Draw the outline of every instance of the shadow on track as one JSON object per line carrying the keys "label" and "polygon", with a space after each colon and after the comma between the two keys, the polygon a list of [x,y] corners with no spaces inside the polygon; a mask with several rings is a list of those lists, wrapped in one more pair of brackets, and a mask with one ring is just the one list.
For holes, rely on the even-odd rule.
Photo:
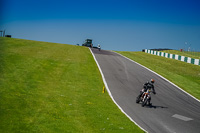
{"label": "shadow on track", "polygon": [[150,108],[159,109],[159,108],[163,109],[167,109],[168,107],[161,106],[155,105],[146,105],[143,107],[141,108]]}
{"label": "shadow on track", "polygon": [[161,106],[153,105],[149,105],[151,106],[146,106],[144,107],[150,108],[159,109],[159,108],[163,109],[167,109],[168,107]]}

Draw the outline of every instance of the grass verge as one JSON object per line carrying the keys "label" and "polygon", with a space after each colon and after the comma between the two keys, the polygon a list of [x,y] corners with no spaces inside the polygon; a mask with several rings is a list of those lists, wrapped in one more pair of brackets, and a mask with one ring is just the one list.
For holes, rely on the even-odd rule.
{"label": "grass verge", "polygon": [[153,55],[147,53],[141,52],[119,52],[119,51],[117,52],[143,65],[161,75],[177,85],[192,95],[198,99],[200,99],[200,66],[195,65],[179,61],[171,59]]}
{"label": "grass verge", "polygon": [[128,132],[126,133],[134,132],[138,133],[143,131],[127,118],[117,107],[113,102],[107,93],[102,94],[103,83],[99,71],[93,58],[88,48],[63,44],[59,44],[33,41],[9,38],[0,38],[0,86],[0,132],[8,133],[17,132],[65,132],[85,132],[89,133],[100,132]]}

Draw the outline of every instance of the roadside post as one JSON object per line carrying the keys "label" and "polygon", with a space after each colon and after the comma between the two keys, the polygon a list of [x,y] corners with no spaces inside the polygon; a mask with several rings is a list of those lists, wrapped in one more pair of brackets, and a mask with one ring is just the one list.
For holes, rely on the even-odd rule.
{"label": "roadside post", "polygon": [[102,93],[105,93],[105,86],[103,86],[103,90]]}

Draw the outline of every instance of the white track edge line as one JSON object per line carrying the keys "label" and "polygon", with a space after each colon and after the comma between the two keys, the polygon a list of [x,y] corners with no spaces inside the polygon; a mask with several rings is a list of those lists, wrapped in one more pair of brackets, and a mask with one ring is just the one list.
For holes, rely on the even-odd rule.
{"label": "white track edge line", "polygon": [[107,91],[108,91],[108,92],[110,96],[113,101],[121,111],[123,113],[133,122],[140,128],[145,132],[149,133],[147,131],[138,124],[127,114],[125,112],[117,103],[114,99],[110,91],[106,81],[103,73],[99,64],[96,59],[96,58],[91,49],[92,48],[89,48],[91,53],[92,53],[94,59],[97,65],[100,72],[105,86]]}
{"label": "white track edge line", "polygon": [[180,90],[188,95],[199,102],[200,102],[200,100],[190,94],[178,86],[167,79],[157,73],[150,69],[134,61],[127,57],[122,55],[119,53],[112,51],[113,52],[120,55],[121,56],[139,65],[148,70],[157,75],[171,84],[176,87]]}

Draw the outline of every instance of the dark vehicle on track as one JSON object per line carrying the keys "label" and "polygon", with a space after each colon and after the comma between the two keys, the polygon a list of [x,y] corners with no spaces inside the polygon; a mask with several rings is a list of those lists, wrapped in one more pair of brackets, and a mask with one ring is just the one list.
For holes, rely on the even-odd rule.
{"label": "dark vehicle on track", "polygon": [[92,40],[93,39],[86,39],[84,43],[83,42],[82,46],[91,47],[92,48],[93,47]]}

